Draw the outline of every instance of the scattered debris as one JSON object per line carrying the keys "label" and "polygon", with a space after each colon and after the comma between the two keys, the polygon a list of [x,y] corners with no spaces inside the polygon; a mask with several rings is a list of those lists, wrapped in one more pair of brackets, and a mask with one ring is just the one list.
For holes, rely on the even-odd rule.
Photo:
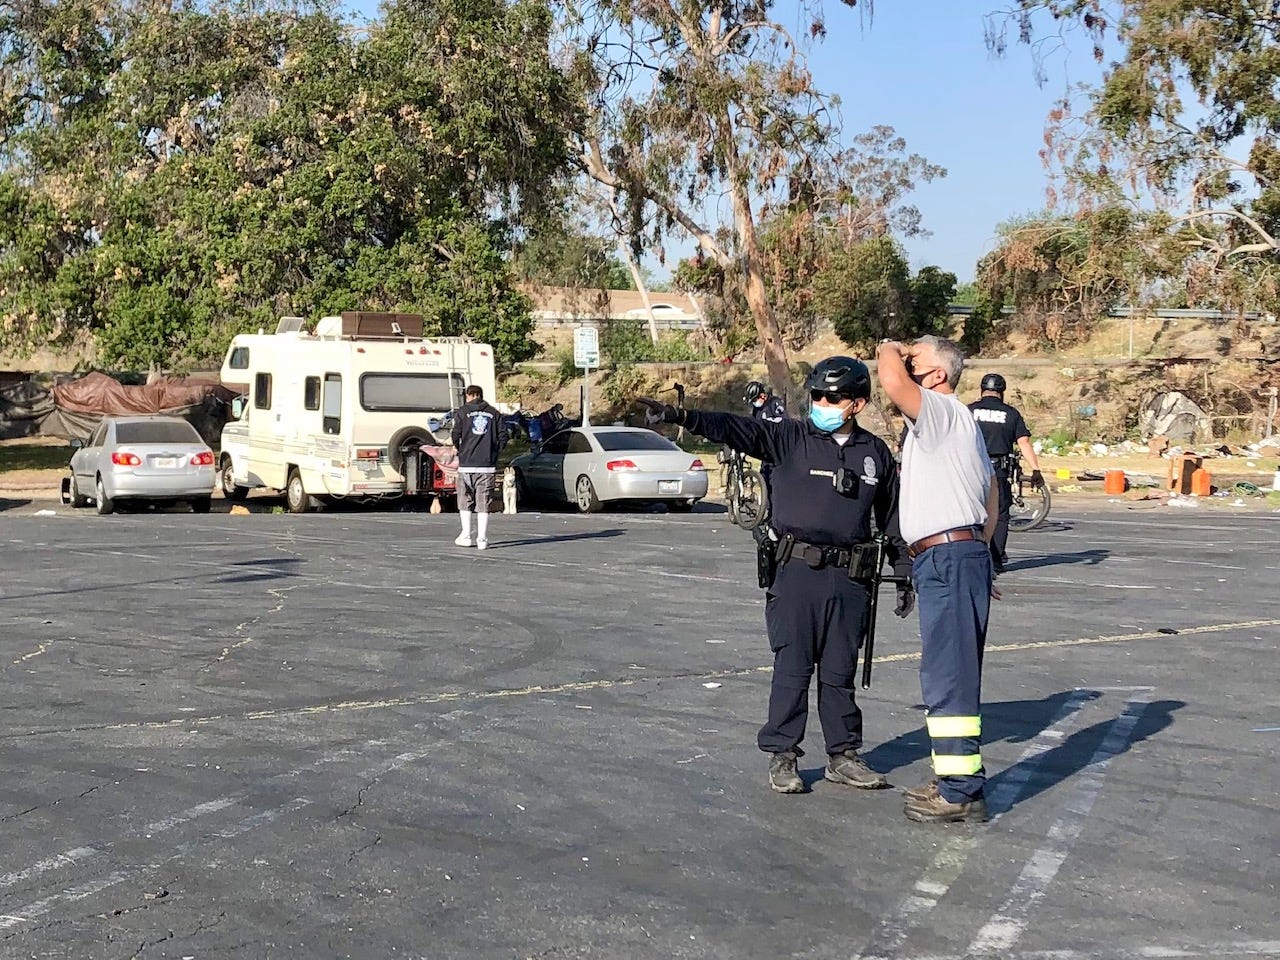
{"label": "scattered debris", "polygon": [[237,504],[232,506],[229,511],[230,514],[235,515],[248,515],[250,512],[248,508],[242,505]]}
{"label": "scattered debris", "polygon": [[702,684],[704,688],[711,689],[715,689],[719,688],[723,685],[719,682],[709,681]]}
{"label": "scattered debris", "polygon": [[1169,391],[1154,396],[1139,413],[1138,426],[1142,436],[1148,440],[1156,436],[1165,436],[1171,441],[1194,441],[1196,437],[1211,438],[1212,434],[1209,417],[1202,408],[1179,391]]}
{"label": "scattered debris", "polygon": [[33,516],[56,516],[56,511],[49,509],[42,509],[35,512]]}

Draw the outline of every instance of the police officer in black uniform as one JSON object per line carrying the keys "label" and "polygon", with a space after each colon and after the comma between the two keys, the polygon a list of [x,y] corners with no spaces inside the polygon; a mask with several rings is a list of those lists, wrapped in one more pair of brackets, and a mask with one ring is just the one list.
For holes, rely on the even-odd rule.
{"label": "police officer in black uniform", "polygon": [[748,405],[750,414],[755,419],[776,423],[786,418],[787,414],[784,403],[761,381],[751,381],[745,391],[743,401]]}
{"label": "police officer in black uniform", "polygon": [[990,544],[995,573],[1002,573],[1007,560],[1006,549],[1012,500],[1012,492],[1009,481],[1014,462],[1016,445],[1032,466],[1031,483],[1038,487],[1044,483],[1037,456],[1030,440],[1030,432],[1020,412],[1002,399],[1006,389],[1006,380],[999,374],[989,373],[983,377],[980,386],[982,398],[969,405],[984,439],[999,485],[999,515]]}
{"label": "police officer in black uniform", "polygon": [[[763,545],[777,565],[768,575],[765,618],[770,644],[775,656],[767,721],[758,733],[758,747],[770,755],[769,786],[778,793],[804,792],[797,766],[808,713],[808,689],[816,666],[818,674],[818,710],[829,760],[823,776],[830,781],[864,789],[886,788],[886,777],[870,769],[856,754],[862,743],[862,716],[854,695],[856,658],[867,626],[869,583],[850,576],[872,544],[872,522],[888,536],[887,558],[897,574],[909,576],[910,565],[897,523],[898,480],[895,459],[884,441],[858,426],[855,418],[870,399],[870,375],[865,363],[836,355],[818,363],[804,384],[812,400],[808,419],[773,422],[731,414],[685,410],[647,398],[637,398],[650,409],[649,422],[666,421],[774,464],[773,527],[780,539]],[[896,614],[906,617],[915,603],[908,579],[900,585]]]}

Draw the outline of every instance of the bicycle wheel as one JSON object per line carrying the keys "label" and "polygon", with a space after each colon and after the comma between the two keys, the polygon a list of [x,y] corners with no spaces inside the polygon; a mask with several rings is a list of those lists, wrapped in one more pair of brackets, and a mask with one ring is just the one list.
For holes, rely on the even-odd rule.
{"label": "bicycle wheel", "polygon": [[1051,504],[1051,494],[1046,483],[1037,488],[1025,481],[1020,481],[1014,486],[1010,514],[1009,528],[1011,532],[1025,532],[1040,526],[1048,516]]}
{"label": "bicycle wheel", "polygon": [[740,499],[738,506],[738,524],[745,529],[750,530],[755,529],[764,519],[767,513],[767,496],[762,478],[757,472],[751,469],[743,469]]}

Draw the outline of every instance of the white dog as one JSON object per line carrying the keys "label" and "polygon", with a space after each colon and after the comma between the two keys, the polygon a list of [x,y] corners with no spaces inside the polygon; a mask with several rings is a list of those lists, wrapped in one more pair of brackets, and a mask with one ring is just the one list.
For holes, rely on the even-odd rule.
{"label": "white dog", "polygon": [[508,514],[517,514],[517,507],[516,476],[514,467],[506,467],[503,474],[503,513]]}

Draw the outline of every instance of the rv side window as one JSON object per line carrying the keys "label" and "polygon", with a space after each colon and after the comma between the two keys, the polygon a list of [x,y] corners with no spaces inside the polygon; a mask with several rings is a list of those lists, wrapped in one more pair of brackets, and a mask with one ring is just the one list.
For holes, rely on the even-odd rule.
{"label": "rv side window", "polygon": [[461,396],[464,385],[463,378],[457,374],[427,374],[369,373],[361,376],[359,383],[361,407],[368,411],[423,412],[434,411],[448,411],[458,406],[456,398]]}
{"label": "rv side window", "polygon": [[228,361],[228,366],[233,369],[249,369],[249,347],[245,346],[239,346],[231,349]]}
{"label": "rv side window", "polygon": [[270,373],[258,373],[255,377],[253,393],[254,406],[259,409],[271,409],[271,394],[272,378]]}
{"label": "rv side window", "polygon": [[311,376],[304,379],[304,409],[308,411],[315,411],[320,409],[320,377]]}
{"label": "rv side window", "polygon": [[323,407],[323,429],[326,434],[339,434],[341,427],[341,374],[327,373],[324,380]]}

